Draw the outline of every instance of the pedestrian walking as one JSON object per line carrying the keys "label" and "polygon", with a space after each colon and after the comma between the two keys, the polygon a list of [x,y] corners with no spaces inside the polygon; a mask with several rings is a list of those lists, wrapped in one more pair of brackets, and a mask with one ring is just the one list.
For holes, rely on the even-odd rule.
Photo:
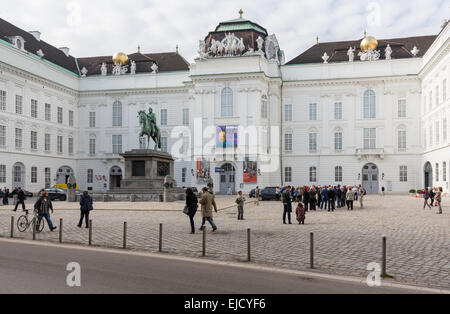
{"label": "pedestrian walking", "polygon": [[434,202],[435,192],[433,191],[436,191],[432,188],[430,188],[429,191],[430,205],[431,207],[435,206]]}
{"label": "pedestrian walking", "polygon": [[17,211],[18,205],[21,204],[22,206],[22,210],[25,212],[27,212],[25,205],[25,194],[21,187],[20,186],[17,190],[17,199],[14,210],[12,211]]}
{"label": "pedestrian walking", "polygon": [[385,196],[385,188],[386,187],[382,186],[381,191],[382,196]]}
{"label": "pedestrian walking", "polygon": [[3,205],[8,205],[9,203],[9,189],[6,188],[6,187],[4,188],[3,201],[2,199]]}
{"label": "pedestrian walking", "polygon": [[237,219],[240,220],[244,220],[244,205],[246,200],[244,196],[243,195],[242,191],[240,191],[238,192],[238,196],[235,201],[235,202],[237,205],[238,212],[238,216]]}
{"label": "pedestrian walking", "polygon": [[355,193],[349,185],[346,195],[347,210],[353,210],[354,193]]}
{"label": "pedestrian walking", "polygon": [[198,200],[196,195],[194,194],[192,189],[188,188],[187,190],[186,188],[186,202],[187,214],[189,218],[190,222],[191,230],[191,234],[195,234],[195,228],[194,217],[198,209]]}
{"label": "pedestrian walking", "polygon": [[41,192],[41,197],[37,200],[34,206],[35,210],[37,210],[38,214],[38,220],[36,226],[36,230],[39,230],[39,227],[42,219],[45,218],[49,227],[50,231],[54,231],[57,227],[53,226],[53,224],[50,217],[50,210],[53,215],[54,212],[51,200],[48,198],[48,194],[45,190]]}
{"label": "pedestrian walking", "polygon": [[14,188],[11,194],[12,194],[13,198],[13,205],[15,206],[17,204],[18,198],[18,189],[19,188],[15,187]]}
{"label": "pedestrian walking", "polygon": [[84,191],[83,194],[80,199],[80,219],[78,225],[79,228],[81,228],[83,220],[83,217],[85,220],[85,228],[89,228],[89,215],[91,210],[93,210],[93,202],[92,198],[88,193],[88,191]]}
{"label": "pedestrian walking", "polygon": [[291,198],[290,191],[291,187],[289,185],[283,192],[281,196],[283,204],[284,209],[283,212],[283,224],[286,224],[286,215],[288,218],[288,223],[291,224],[292,201]]}
{"label": "pedestrian walking", "polygon": [[299,223],[300,224],[305,224],[306,212],[304,206],[302,202],[299,202],[296,209],[296,214],[297,220]]}
{"label": "pedestrian walking", "polygon": [[204,230],[206,221],[208,221],[212,227],[214,233],[217,229],[217,226],[215,224],[213,220],[213,208],[216,213],[217,213],[217,207],[214,198],[214,196],[209,192],[207,187],[202,188],[202,197],[199,202],[201,204],[202,218],[202,224],[200,228],[200,230]]}
{"label": "pedestrian walking", "polygon": [[359,200],[361,210],[363,207],[363,200],[366,194],[366,192],[365,188],[360,185],[359,186]]}
{"label": "pedestrian walking", "polygon": [[436,206],[438,207],[438,211],[437,214],[442,214],[442,209],[441,205],[442,195],[443,190],[442,187],[440,187],[436,189],[436,193],[435,194],[434,199],[436,202]]}
{"label": "pedestrian walking", "polygon": [[259,205],[259,200],[260,190],[258,186],[256,186],[255,191],[255,203],[258,207]]}
{"label": "pedestrian walking", "polygon": [[[423,196],[424,200],[424,203],[423,208],[424,210],[427,205],[430,210],[431,208],[430,204],[428,204],[428,199],[430,199],[430,188],[426,188],[425,187]],[[432,198],[431,201],[432,202],[433,202]]]}

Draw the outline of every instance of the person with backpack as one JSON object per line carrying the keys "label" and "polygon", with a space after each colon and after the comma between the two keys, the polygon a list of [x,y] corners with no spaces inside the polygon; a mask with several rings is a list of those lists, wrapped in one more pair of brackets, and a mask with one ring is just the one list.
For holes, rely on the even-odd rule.
{"label": "person with backpack", "polygon": [[89,214],[92,209],[93,211],[93,201],[91,197],[88,193],[88,191],[84,191],[83,194],[80,199],[80,213],[81,211],[79,223],[77,225],[80,229],[83,221],[83,217],[85,220],[85,228],[89,228]]}

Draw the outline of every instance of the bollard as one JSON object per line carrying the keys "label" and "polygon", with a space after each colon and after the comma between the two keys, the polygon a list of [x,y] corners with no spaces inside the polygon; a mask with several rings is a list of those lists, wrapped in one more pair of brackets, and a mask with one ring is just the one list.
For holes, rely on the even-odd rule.
{"label": "bollard", "polygon": [[60,218],[59,234],[59,243],[62,243],[63,239],[63,220],[64,219]]}
{"label": "bollard", "polygon": [[247,234],[248,250],[248,262],[251,262],[251,230],[249,227],[247,230]]}
{"label": "bollard", "polygon": [[89,220],[89,230],[88,241],[88,245],[91,246],[92,244],[92,220]]}
{"label": "bollard", "polygon": [[34,217],[32,222],[33,234],[33,240],[37,239],[36,238],[36,217]]}
{"label": "bollard", "polygon": [[124,222],[123,231],[123,249],[126,249],[127,247],[127,222]]}
{"label": "bollard", "polygon": [[312,231],[310,234],[310,268],[313,269],[314,267],[314,234]]}
{"label": "bollard", "polygon": [[163,224],[160,224],[159,231],[159,252],[162,252],[162,238],[163,228]]}
{"label": "bollard", "polygon": [[14,236],[14,216],[11,216],[11,224],[10,233],[10,237],[13,238]]}
{"label": "bollard", "polygon": [[202,232],[203,232],[202,239],[202,256],[205,257],[206,255],[206,229],[207,228],[203,227]]}
{"label": "bollard", "polygon": [[382,270],[381,277],[387,277],[386,266],[386,236],[382,236]]}

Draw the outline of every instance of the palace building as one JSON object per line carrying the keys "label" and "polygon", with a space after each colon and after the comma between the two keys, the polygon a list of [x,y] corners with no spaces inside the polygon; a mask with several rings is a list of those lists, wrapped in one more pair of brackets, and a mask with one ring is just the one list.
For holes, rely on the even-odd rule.
{"label": "palace building", "polygon": [[276,36],[258,24],[244,18],[221,22],[199,42],[198,56],[191,65],[178,51],[163,53],[116,53],[109,56],[78,58],[70,54],[69,47],[57,48],[42,40],[39,31],[25,31],[0,18],[0,187],[20,186],[34,193],[42,188],[66,183],[69,175],[74,174],[81,189],[102,192],[118,188],[125,171],[121,152],[155,145],[139,139],[138,111],[152,108],[161,131],[162,150],[175,156],[175,178],[180,186],[203,187],[212,178],[216,193],[248,192],[256,186],[363,184],[369,193],[378,193],[384,186],[388,193],[403,193],[426,186],[443,186],[444,192],[449,193],[450,143],[450,99],[449,95],[450,63],[450,23],[444,23],[439,34],[404,38],[380,39],[368,36],[351,41],[319,42],[288,62]]}

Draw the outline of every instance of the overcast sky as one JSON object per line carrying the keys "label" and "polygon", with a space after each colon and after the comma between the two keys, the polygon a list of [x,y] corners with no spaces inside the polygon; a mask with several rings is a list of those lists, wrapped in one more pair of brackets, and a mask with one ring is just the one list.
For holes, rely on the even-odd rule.
{"label": "overcast sky", "polygon": [[139,44],[143,53],[174,51],[178,43],[181,54],[191,62],[195,58],[198,47],[198,39],[202,39],[222,21],[237,18],[239,8],[244,10],[244,17],[266,28],[270,34],[276,34],[281,47],[286,53],[286,61],[293,58],[315,43],[316,34],[320,37],[320,41],[335,41],[357,39],[363,37],[364,28],[369,34],[381,39],[408,36],[437,34],[444,18],[450,18],[450,0],[382,0],[378,1],[352,0],[223,0],[130,0],[126,1],[110,0],[74,0],[70,1],[54,0],[15,0],[7,6],[2,6],[0,17],[28,31],[33,30],[41,30],[43,40],[57,47],[66,46],[71,49],[71,54],[77,57],[111,55],[118,51],[123,51],[129,54],[136,52]]}

